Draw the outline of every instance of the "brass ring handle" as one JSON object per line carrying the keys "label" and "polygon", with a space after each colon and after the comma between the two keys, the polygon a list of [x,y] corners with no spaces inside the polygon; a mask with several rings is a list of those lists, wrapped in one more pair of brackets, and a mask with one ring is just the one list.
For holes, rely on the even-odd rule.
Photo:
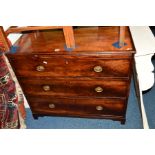
{"label": "brass ring handle", "polygon": [[49,104],[49,108],[52,109],[56,108],[55,107],[55,104]]}
{"label": "brass ring handle", "polygon": [[101,111],[103,110],[103,107],[101,106],[96,106],[96,110]]}
{"label": "brass ring handle", "polygon": [[103,68],[100,66],[95,66],[94,69],[94,71],[98,73],[103,71]]}
{"label": "brass ring handle", "polygon": [[44,91],[50,91],[51,89],[49,85],[44,85],[43,88]]}
{"label": "brass ring handle", "polygon": [[36,67],[36,70],[40,72],[45,70],[45,67],[40,65]]}
{"label": "brass ring handle", "polygon": [[98,94],[99,93],[103,92],[103,88],[101,87],[96,87],[95,90]]}

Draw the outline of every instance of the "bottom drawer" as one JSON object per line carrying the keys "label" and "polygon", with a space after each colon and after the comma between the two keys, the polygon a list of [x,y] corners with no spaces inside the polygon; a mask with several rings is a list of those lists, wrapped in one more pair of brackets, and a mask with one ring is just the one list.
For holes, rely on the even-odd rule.
{"label": "bottom drawer", "polygon": [[33,114],[37,114],[52,115],[52,114],[57,115],[70,116],[68,115],[77,116],[91,116],[91,115],[95,117],[102,116],[111,115],[120,116],[124,116],[126,111],[126,100],[124,99],[111,99],[91,98],[73,98],[75,99],[67,98],[53,98],[45,96],[45,97],[42,96],[38,97],[30,96],[32,97],[28,97],[28,100],[33,113]]}

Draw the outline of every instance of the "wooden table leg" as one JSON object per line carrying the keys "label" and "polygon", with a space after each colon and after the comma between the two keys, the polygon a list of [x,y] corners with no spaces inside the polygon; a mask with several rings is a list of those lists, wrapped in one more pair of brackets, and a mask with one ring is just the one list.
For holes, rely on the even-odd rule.
{"label": "wooden table leg", "polygon": [[120,26],[119,40],[119,46],[122,47],[124,46],[125,40],[125,26]]}
{"label": "wooden table leg", "polygon": [[75,41],[74,37],[73,28],[72,26],[63,26],[63,30],[66,43],[67,48],[75,48]]}
{"label": "wooden table leg", "polygon": [[0,46],[0,48],[3,52],[11,50],[10,49],[10,45],[4,31],[2,26],[0,26],[0,41],[2,44],[2,50]]}
{"label": "wooden table leg", "polygon": [[11,33],[16,33],[33,30],[39,30],[54,29],[63,29],[64,37],[65,37],[66,47],[69,48],[75,48],[75,41],[74,37],[73,28],[72,26],[30,26],[26,27],[11,27],[5,32],[6,34],[7,35]]}

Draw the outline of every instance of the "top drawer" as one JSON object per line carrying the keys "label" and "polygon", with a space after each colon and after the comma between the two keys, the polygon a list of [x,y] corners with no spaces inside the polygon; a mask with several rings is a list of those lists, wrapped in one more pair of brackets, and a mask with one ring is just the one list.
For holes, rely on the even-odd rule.
{"label": "top drawer", "polygon": [[102,58],[98,57],[84,57],[80,56],[76,57],[72,56],[66,56],[60,55],[62,56],[41,55],[17,55],[19,56],[9,57],[10,62],[13,67],[16,74],[16,75],[20,76],[29,77],[30,75],[34,77],[48,77],[46,76],[53,77],[117,77],[129,77],[130,73],[130,66],[131,58],[127,59],[115,58],[104,58],[102,55]]}

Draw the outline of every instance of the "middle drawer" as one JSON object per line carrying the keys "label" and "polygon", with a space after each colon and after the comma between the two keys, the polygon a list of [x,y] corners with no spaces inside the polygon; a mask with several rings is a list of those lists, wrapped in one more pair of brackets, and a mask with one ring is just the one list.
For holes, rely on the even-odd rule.
{"label": "middle drawer", "polygon": [[20,78],[20,80],[19,80],[24,92],[25,93],[29,95],[48,95],[58,97],[63,97],[61,96],[70,97],[80,96],[85,97],[91,96],[98,97],[124,97],[127,95],[128,89],[129,80],[111,79],[79,79],[69,79],[71,78],[65,79],[50,79],[52,78],[40,79],[38,78],[34,79]]}

